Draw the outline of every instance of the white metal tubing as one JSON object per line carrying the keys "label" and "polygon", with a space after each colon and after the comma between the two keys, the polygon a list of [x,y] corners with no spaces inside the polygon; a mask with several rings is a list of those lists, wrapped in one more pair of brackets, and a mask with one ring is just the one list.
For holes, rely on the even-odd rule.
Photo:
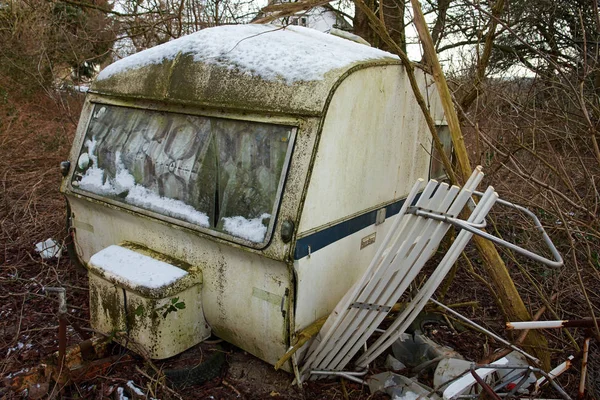
{"label": "white metal tubing", "polygon": [[[461,232],[423,288],[419,291],[414,299],[388,329],[370,348],[364,355],[359,358],[357,365],[366,365],[389,347],[407,328],[424,306],[433,293],[437,288],[464,248],[472,235],[466,232]],[[487,189],[488,195],[483,198],[469,218],[470,221],[476,222],[484,218],[488,213],[497,195],[491,187]]]}
{"label": "white metal tubing", "polygon": [[556,367],[547,373],[547,376],[543,376],[539,378],[536,382],[536,389],[547,383],[550,380],[554,379],[562,374],[572,367],[575,357],[571,355],[567,359],[567,360],[560,364]]}
{"label": "white metal tubing", "polygon": [[[412,198],[416,196],[416,191],[421,186],[419,181],[415,186],[409,195],[395,223],[391,228],[372,261],[361,281],[354,285],[353,287],[338,305],[332,316],[344,313],[356,297],[361,292],[368,280],[374,278],[374,274],[379,273],[384,264],[382,258],[386,259],[396,256],[398,245],[392,246],[392,252],[388,248],[391,241],[406,236],[410,229],[406,229],[409,221],[413,219],[406,215],[407,208],[412,205]],[[302,370],[303,373],[313,367],[315,358],[319,358],[319,353],[327,354],[332,346],[326,342],[335,337],[334,333],[340,326],[345,324],[343,316],[340,318],[331,318],[327,321],[315,343],[311,346],[313,349],[307,358]],[[429,201],[433,190],[438,186],[436,182],[430,180],[417,204],[425,206]],[[469,179],[465,187],[474,189],[483,177],[481,167],[477,167]]]}
{"label": "white metal tubing", "polygon": [[[411,314],[412,319],[406,319],[416,302],[412,301],[403,312],[381,337],[372,345],[368,351],[359,358],[356,365],[365,365],[369,363],[386,349],[403,333],[415,317]],[[459,233],[459,236],[442,261],[446,260],[448,262],[456,252],[457,258],[468,240],[464,241]],[[479,208],[475,210],[471,216],[474,221],[478,219],[483,207],[488,202],[487,198],[480,203]],[[444,264],[440,264],[426,285],[431,284],[431,279],[436,279],[435,275],[439,273],[440,267]],[[417,295],[416,301],[423,292],[422,289]],[[394,337],[386,340],[391,335]],[[400,329],[397,328],[403,323]]]}
{"label": "white metal tubing", "polygon": [[[433,237],[439,225],[433,221],[425,221],[424,227],[414,234],[420,235],[420,240],[412,244],[410,240],[405,241],[406,252],[399,252],[387,268],[387,272],[379,282],[370,282],[378,285],[368,285],[365,289],[366,299],[358,301],[377,304],[393,305],[396,299],[390,297],[395,293],[400,296],[404,289],[397,289],[397,282],[407,281],[406,287],[418,273],[422,266],[418,261],[424,254],[428,259],[433,249],[428,248],[437,246]],[[349,348],[359,349],[362,344],[362,338],[370,336],[375,328],[380,324],[376,321],[384,319],[387,313],[375,313],[360,309],[358,313],[362,320],[356,321],[345,334],[340,337],[340,341],[343,345],[342,349],[324,360],[330,369],[344,368],[337,365],[342,358],[351,358],[356,352],[348,352]],[[438,189],[439,197],[443,198],[439,207],[446,210],[455,198],[459,188],[441,184]],[[352,334],[352,340],[346,339]]]}
{"label": "white metal tubing", "polygon": [[[339,347],[343,345],[348,334],[354,333],[355,327],[351,326],[354,318],[359,310],[346,308],[340,312],[337,318],[340,322],[332,332],[331,338],[325,345],[320,347],[319,353],[315,358],[312,364],[312,368],[321,369],[335,369],[329,367],[327,357],[331,355],[335,356],[339,351]],[[396,237],[391,249],[379,264],[379,268],[367,281],[362,284],[362,289],[357,293],[354,301],[367,302],[367,299],[363,297],[365,293],[371,290],[388,272],[388,264],[395,258],[398,253],[402,253],[408,249],[411,243],[407,240],[401,243]],[[443,189],[438,188],[431,198],[422,195],[417,204],[422,204],[427,205],[431,202],[443,197],[445,193],[444,187],[449,185],[440,185]],[[408,219],[415,220],[410,226],[406,225],[404,229],[409,231],[409,237],[415,233],[423,222],[422,218],[407,216]],[[437,183],[433,182],[433,188],[438,187]]]}
{"label": "white metal tubing", "polygon": [[312,370],[309,372],[313,375],[334,376],[339,376],[344,378],[355,382],[361,384],[365,385],[365,381],[353,375],[356,375],[345,372],[337,371],[324,371]]}
{"label": "white metal tubing", "polygon": [[430,299],[433,303],[443,308],[450,313],[484,333],[507,346],[508,347],[522,354],[531,360],[539,364],[540,360],[531,355],[497,335],[465,317],[460,314],[454,310],[433,299]]}
{"label": "white metal tubing", "polygon": [[[340,303],[332,315],[336,312],[341,312],[348,308],[358,292],[360,291],[366,280],[370,278],[379,266],[381,257],[389,242],[396,233],[395,231],[402,221],[407,209],[411,205],[415,198],[423,183],[423,179],[419,179],[410,192],[394,223],[371,262],[361,281],[356,283]],[[320,351],[323,344],[327,342],[341,321],[340,319],[332,319],[329,317],[317,337],[318,340],[310,347],[315,349],[310,350],[300,374],[304,374],[311,366],[315,358]],[[421,196],[430,196],[436,185],[430,182],[425,188]],[[320,335],[324,332],[324,336]]]}
{"label": "white metal tubing", "polygon": [[480,236],[497,244],[507,247],[512,250],[536,261],[552,267],[559,267],[563,265],[563,261],[560,256],[555,260],[548,259],[530,251],[522,248],[514,244],[471,226],[458,219],[448,218],[448,222],[463,229],[467,230],[474,234]]}
{"label": "white metal tubing", "polygon": [[[470,373],[465,375],[450,385],[444,390],[443,395],[444,400],[453,399],[460,395],[476,383],[475,379]],[[490,367],[482,368],[476,370],[477,375],[481,378],[484,378],[496,371],[496,366],[499,365],[500,366],[508,364],[509,360],[505,358],[501,358],[495,362],[490,365]]]}
{"label": "white metal tubing", "polygon": [[[514,208],[528,215],[533,221],[537,230],[541,233],[544,240],[555,259],[556,260],[550,260],[521,248],[508,242],[501,243],[497,241],[497,243],[505,245],[507,243],[512,246],[506,246],[522,254],[532,258],[551,267],[558,267],[563,266],[564,262],[560,254],[556,248],[537,217],[533,212],[526,208],[499,198],[498,203],[511,208]],[[474,194],[481,196],[482,192],[475,191]],[[537,257],[530,257],[531,254],[535,255]]]}
{"label": "white metal tubing", "polygon": [[[339,351],[336,347],[345,333],[352,333],[352,328],[348,325],[351,325],[358,309],[348,309],[349,305],[355,301],[366,302],[362,295],[381,279],[387,271],[386,268],[390,260],[394,258],[397,252],[408,246],[408,243],[404,243],[394,242],[391,250],[387,253],[382,261],[378,263],[378,269],[371,275],[370,279],[363,283],[353,298],[346,299],[349,303],[347,308],[339,310],[336,320],[338,325],[331,328],[329,332],[331,337],[318,348],[319,353],[316,356],[311,366],[318,369],[329,369],[327,363],[323,363],[323,359],[327,357],[330,353]],[[409,229],[412,233],[419,224],[411,224]],[[428,198],[422,198],[420,202],[427,202]],[[336,311],[339,309],[336,306]],[[438,191],[438,197],[440,192]]]}
{"label": "white metal tubing", "polygon": [[[380,286],[381,290],[372,291],[369,295],[371,301],[380,304],[393,305],[420,271],[425,262],[431,255],[439,243],[437,236],[442,236],[446,229],[440,224],[429,221],[419,233],[421,240],[412,244],[408,254],[398,255],[388,268],[394,273],[389,275],[391,279],[382,279]],[[366,315],[361,326],[361,330],[357,331],[353,340],[345,343],[341,352],[337,354],[330,365],[330,368],[340,368],[340,364],[345,365],[359,349],[361,344],[367,340],[388,313],[371,313]],[[446,210],[456,197],[457,187],[452,187],[447,192],[447,196],[439,207]],[[440,229],[444,230],[442,234],[437,233]]]}
{"label": "white metal tubing", "polygon": [[563,326],[566,321],[560,320],[553,321],[535,321],[513,322],[506,322],[506,330],[515,330],[536,329],[540,329],[559,328],[563,327]]}

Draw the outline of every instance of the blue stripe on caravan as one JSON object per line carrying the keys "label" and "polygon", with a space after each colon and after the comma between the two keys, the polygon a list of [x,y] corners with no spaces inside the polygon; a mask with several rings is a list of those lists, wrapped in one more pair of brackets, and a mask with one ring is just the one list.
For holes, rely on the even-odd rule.
{"label": "blue stripe on caravan", "polygon": [[[374,210],[355,217],[319,231],[303,238],[297,240],[294,255],[295,260],[301,259],[309,254],[309,246],[311,254],[329,245],[355,233],[375,223],[378,210]],[[394,215],[398,214],[406,199],[402,199],[386,206],[386,219]],[[413,203],[418,200],[419,195],[417,195]]]}

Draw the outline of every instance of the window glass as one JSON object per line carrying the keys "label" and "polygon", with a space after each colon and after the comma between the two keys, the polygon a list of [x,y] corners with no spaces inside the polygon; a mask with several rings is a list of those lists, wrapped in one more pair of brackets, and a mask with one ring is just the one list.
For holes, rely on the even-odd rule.
{"label": "window glass", "polygon": [[293,128],[286,126],[126,108],[117,106],[95,105],[71,185],[79,189],[193,224],[257,243],[264,242],[272,213],[275,208]]}
{"label": "window glass", "polygon": [[[432,156],[430,166],[430,179],[442,180],[447,177],[440,155],[432,141],[432,150],[431,152]],[[439,137],[445,153],[449,160],[451,160],[452,152],[452,142],[449,127],[446,125],[436,125],[437,131]]]}

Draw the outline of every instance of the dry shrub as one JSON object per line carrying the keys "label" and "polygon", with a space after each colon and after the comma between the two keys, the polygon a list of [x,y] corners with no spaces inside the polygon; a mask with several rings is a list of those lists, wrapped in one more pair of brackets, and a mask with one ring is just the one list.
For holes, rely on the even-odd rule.
{"label": "dry shrub", "polygon": [[42,291],[42,286],[62,286],[67,288],[67,298],[71,320],[87,321],[87,308],[79,306],[87,304],[86,281],[77,275],[66,256],[66,251],[60,259],[44,260],[34,251],[34,244],[49,238],[62,242],[65,238],[65,202],[59,191],[61,176],[59,169],[60,161],[67,159],[75,128],[75,119],[80,111],[82,100],[78,95],[55,92],[53,100],[44,93],[24,97],[0,82],[0,306],[0,376],[38,362],[41,357],[56,349],[57,305],[51,296],[47,297]]}
{"label": "dry shrub", "polygon": [[[494,186],[503,198],[526,206],[537,214],[566,262],[562,268],[554,269],[518,256],[504,248],[500,249],[521,294],[533,314],[544,305],[548,309],[539,319],[577,319],[600,315],[600,223],[598,216],[600,173],[600,161],[597,157],[592,139],[590,125],[582,106],[593,113],[596,105],[593,94],[574,89],[580,88],[576,77],[560,78],[552,77],[507,80],[488,80],[475,106],[464,118],[466,140],[473,163],[482,165],[487,173],[486,183]],[[552,258],[545,244],[533,225],[522,215],[497,206],[492,214],[495,232],[509,241]],[[566,353],[574,354],[582,343],[583,330],[547,332],[555,358],[564,357]]]}
{"label": "dry shrub", "polygon": [[74,95],[67,95],[63,100],[71,105],[71,110],[66,110],[58,103],[42,94],[25,100],[5,93],[0,108],[0,175],[2,176],[0,216],[0,241],[5,265],[18,266],[27,258],[33,244],[49,237],[62,238],[64,227],[64,218],[56,218],[65,215],[65,202],[58,190],[61,179],[59,168],[60,161],[67,159],[75,129],[74,118],[79,112],[82,100]]}

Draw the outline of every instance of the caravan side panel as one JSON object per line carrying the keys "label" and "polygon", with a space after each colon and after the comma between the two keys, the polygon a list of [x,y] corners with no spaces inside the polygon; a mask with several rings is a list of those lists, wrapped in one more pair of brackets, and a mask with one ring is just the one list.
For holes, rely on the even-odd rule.
{"label": "caravan side panel", "polygon": [[[431,140],[430,135],[403,68],[394,64],[360,70],[352,74],[341,83],[333,96],[323,123],[323,128],[300,222],[294,258],[294,266],[297,278],[296,332],[331,311],[343,295],[364,271],[384,237],[410,189],[418,178],[428,178]],[[418,73],[423,92],[426,88],[422,73]],[[385,222],[376,225],[377,219],[385,215]]]}

